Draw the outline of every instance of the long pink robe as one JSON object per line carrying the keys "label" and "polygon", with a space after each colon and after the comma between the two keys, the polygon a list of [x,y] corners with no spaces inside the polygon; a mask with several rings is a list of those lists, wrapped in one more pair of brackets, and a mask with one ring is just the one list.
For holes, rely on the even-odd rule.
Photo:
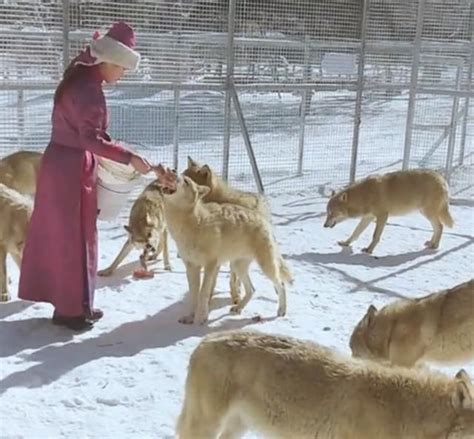
{"label": "long pink robe", "polygon": [[97,162],[95,154],[126,164],[130,163],[131,153],[113,142],[106,133],[107,123],[107,112],[105,99],[102,89],[102,80],[98,66],[87,67],[85,75],[71,83],[53,109],[51,140],[45,151],[38,179],[34,210],[29,228],[23,256],[19,286],[19,297],[26,300],[51,303],[59,314],[66,316],[79,316],[92,310],[97,267],[97,187]]}

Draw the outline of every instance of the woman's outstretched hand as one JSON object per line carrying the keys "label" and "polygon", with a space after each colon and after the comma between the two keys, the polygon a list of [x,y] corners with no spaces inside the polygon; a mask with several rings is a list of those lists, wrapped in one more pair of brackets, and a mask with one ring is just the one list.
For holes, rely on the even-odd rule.
{"label": "woman's outstretched hand", "polygon": [[152,167],[150,163],[144,158],[138,155],[133,154],[131,159],[130,164],[135,170],[141,174],[146,174],[151,171]]}

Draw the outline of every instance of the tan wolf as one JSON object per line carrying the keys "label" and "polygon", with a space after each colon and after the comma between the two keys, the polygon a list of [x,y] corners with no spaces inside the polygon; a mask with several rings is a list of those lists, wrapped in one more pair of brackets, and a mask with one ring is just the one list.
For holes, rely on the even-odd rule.
{"label": "tan wolf", "polygon": [[296,439],[448,439],[474,437],[474,390],[468,374],[462,369],[453,378],[433,372],[394,367],[385,367],[374,362],[344,358],[324,347],[287,337],[240,331],[227,331],[206,336],[191,355],[185,387],[185,399],[177,424],[177,436],[181,439],[241,438],[248,430],[258,432],[263,438]]}
{"label": "tan wolf", "polygon": [[432,238],[424,244],[429,248],[434,249],[438,248],[443,230],[443,224],[449,227],[453,227],[453,220],[449,211],[449,201],[448,186],[445,180],[438,172],[431,170],[418,169],[412,170],[391,172],[380,176],[370,176],[333,195],[327,205],[327,218],[323,227],[333,227],[338,223],[348,218],[355,218],[362,217],[352,234],[347,240],[338,242],[342,246],[348,246],[360,236],[373,220],[377,221],[372,240],[369,246],[362,250],[371,254],[379,241],[388,218],[391,215],[403,215],[418,209],[431,223],[433,230]]}
{"label": "tan wolf", "polygon": [[378,310],[372,304],[368,309],[366,314],[354,329],[350,341],[350,346],[354,356],[388,361],[393,364],[410,367],[421,361],[430,361],[442,363],[457,363],[467,361],[474,358],[474,280],[457,285],[452,288],[435,293],[416,299],[408,299],[398,300]]}
{"label": "tan wolf", "polygon": [[33,196],[35,194],[36,190],[37,179],[43,154],[39,152],[29,151],[18,151],[0,159],[0,183],[1,183],[21,193],[21,194]]}
{"label": "tan wolf", "polygon": [[[244,286],[245,294],[241,301],[231,308],[231,312],[240,313],[250,300],[254,292],[248,273],[250,265],[255,259],[265,275],[273,282],[279,300],[278,317],[286,314],[286,292],[285,283],[291,282],[291,275],[288,266],[281,256],[271,229],[271,225],[266,218],[257,211],[233,204],[203,203],[202,198],[210,192],[207,186],[199,186],[188,177],[185,176],[177,181],[176,190],[165,194],[165,216],[169,231],[176,243],[180,255],[186,266],[190,297],[190,313],[181,319],[181,323],[191,323],[195,321],[201,324],[207,321],[209,309],[209,301],[219,268],[223,263],[230,262],[232,271],[236,273]],[[200,275],[202,266],[204,270],[204,278],[201,286]]]}
{"label": "tan wolf", "polygon": [[[203,202],[231,203],[259,211],[271,222],[271,212],[267,200],[261,195],[236,189],[229,186],[218,176],[214,172],[207,164],[201,165],[189,156],[186,170],[184,170],[183,175],[187,176],[199,185],[206,186],[210,189],[209,193],[203,198]],[[240,284],[237,274],[231,271],[230,280],[230,292],[234,304],[238,304],[240,300]]]}
{"label": "tan wolf", "polygon": [[9,253],[20,269],[21,264],[21,260],[29,222],[31,217],[33,206],[33,202],[29,197],[25,196],[1,183],[0,184],[0,281],[0,301],[8,301],[6,258]]}
{"label": "tan wolf", "polygon": [[147,261],[156,260],[163,250],[163,261],[165,270],[171,270],[168,247],[168,233],[164,215],[164,209],[163,190],[157,179],[148,185],[134,202],[130,212],[128,224],[124,227],[128,234],[128,238],[116,258],[108,268],[98,271],[98,275],[103,276],[108,276],[112,274],[123,260],[126,258],[133,248],[141,250],[140,262],[145,271],[147,268]]}

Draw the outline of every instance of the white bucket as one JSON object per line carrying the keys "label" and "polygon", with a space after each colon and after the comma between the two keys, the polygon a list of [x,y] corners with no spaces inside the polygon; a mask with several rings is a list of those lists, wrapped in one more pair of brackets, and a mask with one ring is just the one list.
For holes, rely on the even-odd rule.
{"label": "white bucket", "polygon": [[98,199],[98,219],[105,221],[112,221],[117,218],[120,212],[125,205],[132,192],[141,181],[141,175],[134,170],[132,166],[119,163],[100,157],[98,163],[97,195]]}

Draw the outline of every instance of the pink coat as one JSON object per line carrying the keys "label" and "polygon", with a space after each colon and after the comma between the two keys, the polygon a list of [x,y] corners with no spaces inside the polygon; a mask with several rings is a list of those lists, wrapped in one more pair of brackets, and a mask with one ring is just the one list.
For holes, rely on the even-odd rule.
{"label": "pink coat", "polygon": [[38,179],[34,210],[29,228],[23,256],[19,286],[19,297],[26,300],[51,303],[59,314],[66,316],[78,316],[92,309],[97,266],[97,192],[96,188],[97,168],[96,154],[126,164],[130,162],[132,153],[112,142],[106,133],[107,123],[107,112],[105,99],[102,89],[102,79],[97,65],[86,68],[86,74],[71,83],[53,109],[51,140],[45,151]]}

